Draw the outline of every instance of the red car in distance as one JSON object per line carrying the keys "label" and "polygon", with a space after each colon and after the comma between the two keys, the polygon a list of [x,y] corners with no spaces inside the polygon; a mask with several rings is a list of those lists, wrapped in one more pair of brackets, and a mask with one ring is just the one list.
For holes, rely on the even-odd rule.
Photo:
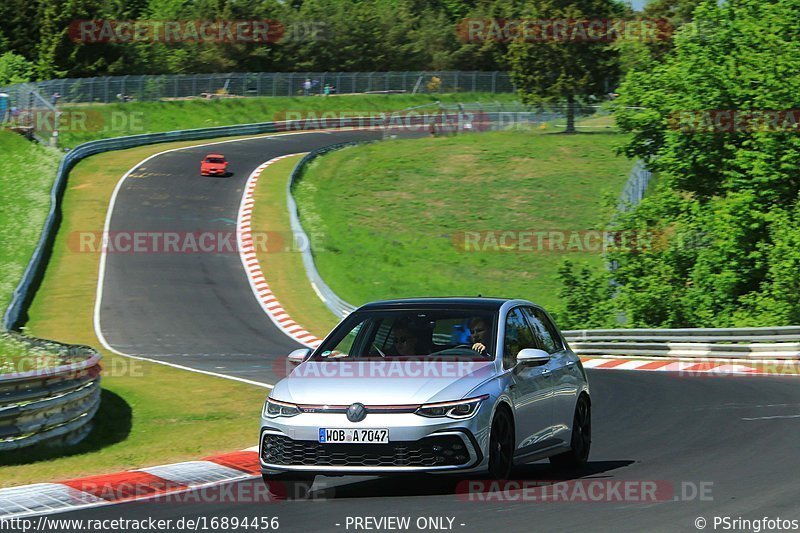
{"label": "red car in distance", "polygon": [[228,173],[228,163],[224,155],[212,153],[205,156],[205,157],[201,162],[201,175],[206,176],[226,176]]}

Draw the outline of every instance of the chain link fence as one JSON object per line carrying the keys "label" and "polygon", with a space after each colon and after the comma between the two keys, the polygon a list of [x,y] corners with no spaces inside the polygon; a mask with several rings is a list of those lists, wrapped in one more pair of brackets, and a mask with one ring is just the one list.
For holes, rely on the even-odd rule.
{"label": "chain link fence", "polygon": [[0,123],[3,127],[7,127],[30,138],[35,138],[42,144],[55,145],[57,136],[59,113],[56,108],[55,103],[57,99],[51,96],[49,101],[38,91],[35,84],[24,83],[0,89],[0,93],[5,101],[0,117]]}
{"label": "chain link fence", "polygon": [[[266,96],[295,96],[335,94],[401,93],[454,93],[465,92],[514,93],[514,87],[507,72],[465,71],[451,71],[435,72],[409,71],[404,72],[309,72],[287,73],[232,73],[181,75],[149,75],[49,80],[30,84],[37,91],[49,99],[55,94],[63,103],[107,103],[121,101],[148,101],[202,97],[206,98]],[[17,86],[0,88],[0,92],[13,93]]]}
{"label": "chain link fence", "polygon": [[634,165],[630,173],[623,191],[618,201],[617,210],[621,212],[625,212],[635,208],[644,197],[649,187],[652,176],[652,172],[646,168],[645,164],[641,160],[637,160]]}

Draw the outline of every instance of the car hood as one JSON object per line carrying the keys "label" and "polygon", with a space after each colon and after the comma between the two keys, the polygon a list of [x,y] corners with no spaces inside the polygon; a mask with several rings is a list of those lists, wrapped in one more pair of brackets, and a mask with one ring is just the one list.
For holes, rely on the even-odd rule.
{"label": "car hood", "polygon": [[226,164],[222,163],[204,163],[203,166],[208,169],[215,170],[223,170],[226,166]]}
{"label": "car hood", "polygon": [[278,400],[302,404],[327,405],[347,405],[357,402],[367,405],[394,405],[417,404],[462,399],[479,384],[492,376],[494,372],[494,361],[453,362],[403,362],[389,361],[359,362],[322,362],[310,361],[299,365],[290,375],[275,386],[270,396]]}

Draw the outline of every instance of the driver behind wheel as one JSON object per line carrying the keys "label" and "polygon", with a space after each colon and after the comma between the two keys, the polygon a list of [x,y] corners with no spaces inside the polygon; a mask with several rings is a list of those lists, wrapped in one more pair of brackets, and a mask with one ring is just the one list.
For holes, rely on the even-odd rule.
{"label": "driver behind wheel", "polygon": [[394,326],[394,342],[389,350],[389,355],[409,356],[418,355],[418,335],[412,326],[407,323],[402,323]]}
{"label": "driver behind wheel", "polygon": [[476,351],[481,354],[484,354],[486,350],[486,345],[489,343],[490,327],[486,319],[481,316],[476,316],[471,318],[468,325],[470,331],[469,338],[469,342],[472,343],[472,350]]}

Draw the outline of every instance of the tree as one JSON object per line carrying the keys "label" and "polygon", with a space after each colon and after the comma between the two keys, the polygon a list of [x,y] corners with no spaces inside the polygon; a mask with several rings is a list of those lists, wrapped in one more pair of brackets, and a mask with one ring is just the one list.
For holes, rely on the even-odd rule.
{"label": "tree", "polygon": [[0,56],[0,86],[26,82],[32,79],[34,68],[33,64],[23,57],[12,52],[7,52]]}
{"label": "tree", "polygon": [[[618,52],[606,40],[586,38],[580,31],[569,31],[565,39],[557,38],[553,30],[545,29],[541,36],[530,39],[518,38],[511,43],[507,57],[511,70],[511,76],[524,102],[536,104],[546,102],[566,103],[567,119],[566,133],[574,133],[575,108],[576,104],[589,98],[609,92],[615,86],[618,73]],[[622,9],[611,0],[530,0],[522,13],[534,20],[576,21],[597,20],[610,20],[621,15]]]}
{"label": "tree", "polygon": [[800,16],[800,7],[795,0],[739,0],[721,3],[707,0],[694,11],[693,27],[684,27],[675,35],[675,49],[660,62],[630,72],[619,90],[617,123],[633,137],[624,149],[629,156],[644,159],[659,175],[658,187],[641,205],[618,220],[622,231],[649,232],[663,237],[659,245],[647,250],[611,254],[620,266],[613,276],[621,284],[617,301],[635,325],[681,327],[751,325],[777,325],[797,320],[800,315],[794,292],[798,285],[796,244],[800,241],[798,198],[800,194],[800,119],[797,115],[800,80],[800,30],[791,21]]}

